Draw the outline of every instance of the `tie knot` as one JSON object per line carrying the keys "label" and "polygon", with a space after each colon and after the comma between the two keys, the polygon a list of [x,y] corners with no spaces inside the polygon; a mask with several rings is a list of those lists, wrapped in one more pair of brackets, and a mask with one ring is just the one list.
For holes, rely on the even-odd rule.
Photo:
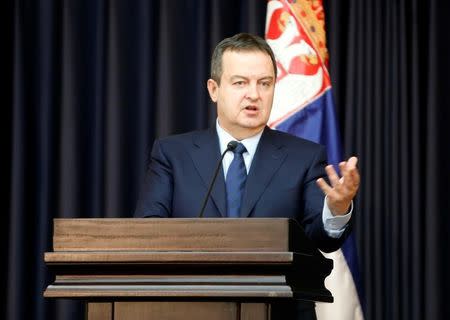
{"label": "tie knot", "polygon": [[241,155],[245,152],[247,151],[245,147],[242,143],[238,143],[236,147],[233,152],[236,154],[241,154]]}

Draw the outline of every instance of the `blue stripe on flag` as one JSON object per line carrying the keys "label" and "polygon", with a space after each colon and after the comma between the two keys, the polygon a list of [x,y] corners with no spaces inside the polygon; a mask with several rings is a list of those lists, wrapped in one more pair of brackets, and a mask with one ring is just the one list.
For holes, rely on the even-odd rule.
{"label": "blue stripe on flag", "polygon": [[[293,135],[307,139],[326,146],[328,159],[328,163],[333,164],[338,171],[338,164],[342,159],[342,150],[337,119],[334,106],[334,101],[331,87],[318,98],[276,126],[277,130],[287,132]],[[351,233],[341,248],[353,277],[361,305],[364,311],[364,303],[362,286],[358,264],[355,239]]]}
{"label": "blue stripe on flag", "polygon": [[324,94],[314,101],[276,126],[277,130],[283,131],[323,145],[327,147],[328,162],[336,166],[342,159],[340,138],[334,108],[334,104],[332,94],[332,90],[328,89]]}

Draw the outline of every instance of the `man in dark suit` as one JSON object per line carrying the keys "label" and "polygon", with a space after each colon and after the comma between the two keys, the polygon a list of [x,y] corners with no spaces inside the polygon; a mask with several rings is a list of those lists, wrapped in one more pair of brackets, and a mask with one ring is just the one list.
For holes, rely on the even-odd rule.
{"label": "man in dark suit", "polygon": [[[266,126],[271,110],[276,79],[276,63],[271,49],[262,38],[247,34],[239,34],[221,41],[214,51],[211,63],[211,77],[206,84],[211,98],[217,105],[218,116],[215,128],[168,137],[155,141],[145,181],[136,210],[136,217],[195,217],[199,214],[203,200],[217,164],[230,141],[239,141],[238,147],[226,153],[222,163],[222,167],[205,210],[205,217],[287,217],[295,219],[302,224],[308,237],[323,251],[333,251],[339,248],[349,232],[349,224],[351,217],[352,201],[358,189],[360,177],[356,165],[358,160],[354,157],[340,164],[341,178],[331,166],[326,166],[326,153],[323,146],[271,129]],[[297,304],[287,303],[274,310],[274,314],[283,314],[284,319],[315,319],[313,304]]]}

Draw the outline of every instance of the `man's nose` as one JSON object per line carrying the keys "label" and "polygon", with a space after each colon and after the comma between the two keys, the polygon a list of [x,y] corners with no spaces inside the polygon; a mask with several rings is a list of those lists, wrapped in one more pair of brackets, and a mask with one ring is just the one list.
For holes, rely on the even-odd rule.
{"label": "man's nose", "polygon": [[260,94],[259,91],[258,86],[255,82],[255,84],[250,84],[248,87],[248,89],[246,97],[251,100],[255,100],[259,98]]}

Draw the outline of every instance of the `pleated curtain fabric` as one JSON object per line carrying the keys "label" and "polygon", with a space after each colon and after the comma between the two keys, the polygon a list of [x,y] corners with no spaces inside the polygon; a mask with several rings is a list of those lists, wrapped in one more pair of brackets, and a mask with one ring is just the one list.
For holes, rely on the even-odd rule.
{"label": "pleated curtain fabric", "polygon": [[[82,302],[45,300],[41,294],[52,278],[43,261],[43,253],[51,249],[52,218],[132,217],[153,140],[158,137],[214,126],[216,113],[204,86],[209,76],[209,61],[213,48],[221,39],[239,32],[249,32],[264,36],[267,1],[256,0],[137,1],[104,0],[56,1],[6,0],[0,11],[3,56],[0,61],[2,73],[1,112],[3,161],[1,213],[0,245],[6,261],[0,280],[1,303],[0,318],[11,320],[73,320],[83,318]],[[355,202],[354,229],[364,289],[366,318],[370,320],[392,319],[409,320],[450,318],[450,304],[446,301],[450,287],[448,244],[450,240],[450,202],[448,198],[450,175],[450,81],[450,44],[448,40],[449,0],[324,0],[331,73],[345,156],[359,155],[362,178],[360,191]]]}

